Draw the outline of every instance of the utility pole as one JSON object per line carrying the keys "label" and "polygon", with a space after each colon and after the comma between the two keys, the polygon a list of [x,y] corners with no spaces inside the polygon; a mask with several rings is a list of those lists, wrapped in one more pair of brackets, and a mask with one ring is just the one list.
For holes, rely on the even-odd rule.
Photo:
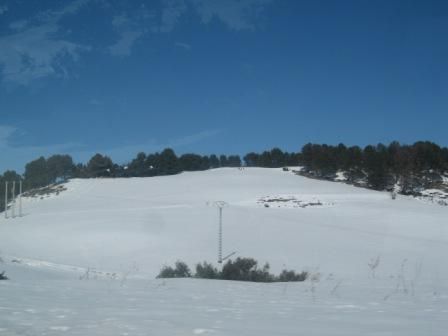
{"label": "utility pole", "polygon": [[221,264],[223,260],[222,253],[223,228],[222,215],[222,209],[228,205],[226,202],[222,201],[217,201],[213,204],[219,209],[219,218],[218,237],[218,263],[220,263]]}
{"label": "utility pole", "polygon": [[22,180],[20,180],[19,185],[19,217],[22,217],[23,216],[22,209]]}
{"label": "utility pole", "polygon": [[8,181],[6,181],[5,184],[5,211],[4,209],[5,213],[5,219],[9,218],[8,217]]}
{"label": "utility pole", "polygon": [[12,218],[15,218],[15,187],[16,183],[17,182],[13,181],[12,188]]}

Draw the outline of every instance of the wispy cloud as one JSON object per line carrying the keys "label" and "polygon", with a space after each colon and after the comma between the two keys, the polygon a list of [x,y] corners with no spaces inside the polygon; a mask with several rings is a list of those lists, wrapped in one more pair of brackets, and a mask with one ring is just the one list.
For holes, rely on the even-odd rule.
{"label": "wispy cloud", "polygon": [[0,149],[2,156],[8,158],[8,161],[0,160],[0,174],[4,171],[10,169],[14,169],[19,172],[23,172],[25,164],[41,156],[47,157],[56,154],[70,154],[77,162],[87,162],[94,154],[99,153],[110,156],[116,163],[125,163],[130,161],[137,153],[142,152],[148,153],[158,151],[168,147],[175,149],[177,151],[182,151],[182,148],[205,141],[219,134],[221,130],[207,130],[182,137],[169,140],[165,142],[161,142],[154,139],[149,139],[145,142],[136,144],[130,144],[105,148],[93,148],[84,144],[72,142],[38,146],[29,145],[19,146],[13,145],[11,140],[23,133],[20,129],[7,125],[0,125]]}
{"label": "wispy cloud", "polygon": [[73,143],[57,144],[42,146],[35,146],[31,145],[23,146],[14,146],[11,142],[12,138],[21,133],[21,130],[15,127],[6,125],[0,125],[0,150],[4,158],[8,160],[0,160],[0,173],[6,170],[13,169],[22,172],[26,163],[41,156],[47,156],[58,153],[70,153],[80,147],[80,144]]}
{"label": "wispy cloud", "polygon": [[17,130],[17,128],[11,126],[5,125],[0,125],[0,148],[3,148],[7,146],[10,138]]}
{"label": "wispy cloud", "polygon": [[132,48],[135,43],[140,37],[144,35],[144,28],[136,24],[133,20],[123,13],[124,14],[114,16],[112,20],[112,24],[118,36],[118,40],[112,45],[108,47],[110,53],[114,56],[130,56],[131,54]]}
{"label": "wispy cloud", "polygon": [[112,55],[119,56],[127,56],[131,55],[131,49],[136,40],[143,35],[143,32],[137,31],[123,31],[125,32],[121,32],[119,40],[113,45],[109,47],[109,49]]}
{"label": "wispy cloud", "polygon": [[116,162],[123,164],[128,162],[140,152],[148,153],[160,151],[166,148],[172,148],[176,151],[181,152],[183,148],[205,141],[221,133],[221,130],[207,130],[181,137],[172,139],[165,142],[160,142],[155,139],[149,139],[146,142],[137,144],[132,144],[107,148],[97,148],[89,150],[74,151],[68,152],[76,159],[85,162],[96,153],[101,153],[110,157]]}
{"label": "wispy cloud", "polygon": [[194,134],[175,139],[169,142],[165,147],[181,148],[190,145],[200,142],[217,135],[221,133],[221,130],[205,130]]}
{"label": "wispy cloud", "polygon": [[181,42],[177,42],[176,41],[175,46],[185,50],[190,51],[192,49],[191,45],[186,43]]}
{"label": "wispy cloud", "polygon": [[1,15],[7,12],[8,10],[8,6],[4,5],[0,5],[0,15]]}
{"label": "wispy cloud", "polygon": [[91,0],[77,0],[58,11],[47,11],[38,13],[35,18],[35,23],[31,25],[28,21],[22,20],[11,23],[10,27],[14,32],[11,34],[0,37],[0,64],[2,67],[2,79],[4,83],[18,85],[26,85],[37,79],[50,76],[65,76],[67,72],[61,60],[65,56],[69,57],[74,61],[78,60],[79,54],[84,51],[90,50],[89,46],[85,46],[55,37],[60,29],[59,22],[65,15],[74,14]]}
{"label": "wispy cloud", "polygon": [[97,106],[102,106],[104,105],[102,101],[95,98],[93,98],[88,101],[88,102],[90,105]]}
{"label": "wispy cloud", "polygon": [[76,61],[80,52],[88,50],[90,48],[62,40],[53,40],[50,35],[58,31],[57,25],[53,24],[47,24],[39,26],[30,28],[23,31],[6,37],[0,38],[0,62],[3,66],[3,81],[9,83],[23,85],[27,85],[33,80],[52,75],[60,76],[64,76],[66,72],[64,65],[59,58],[67,55]]}
{"label": "wispy cloud", "polygon": [[8,10],[8,6],[4,5],[0,5],[0,15],[1,15],[7,12]]}
{"label": "wispy cloud", "polygon": [[18,31],[24,30],[27,26],[28,25],[28,21],[26,20],[17,20],[19,21],[15,21],[10,24],[9,23],[9,28],[13,30]]}
{"label": "wispy cloud", "polygon": [[[166,0],[162,0],[162,6],[157,10],[150,10],[144,7],[136,14],[132,15],[124,14],[113,17],[112,23],[117,33],[118,37],[117,42],[108,48],[111,54],[117,56],[129,56],[133,45],[137,40],[149,33],[162,34],[171,32],[179,26],[181,18],[192,10],[196,12],[203,24],[208,24],[214,19],[220,20],[229,28],[233,30],[256,30],[257,26],[257,20],[265,6],[275,0]],[[187,50],[191,50],[191,45],[176,41],[175,46]]]}
{"label": "wispy cloud", "polygon": [[161,23],[159,27],[159,32],[165,33],[172,31],[177,24],[181,16],[186,12],[187,8],[186,1],[182,0],[163,0],[163,7],[161,15]]}
{"label": "wispy cloud", "polygon": [[[62,19],[70,15],[79,14],[84,7],[97,0],[75,0],[56,10],[48,10],[37,13],[32,17],[9,23],[9,32],[0,36],[0,63],[1,79],[4,84],[25,86],[38,79],[49,77],[65,77],[69,72],[67,68],[67,58],[73,61],[77,61],[83,53],[92,50],[91,46],[81,44],[63,37],[61,23]],[[132,55],[132,49],[136,42],[148,34],[170,33],[179,26],[184,16],[195,11],[203,24],[208,24],[215,20],[221,20],[229,29],[238,30],[255,30],[257,26],[257,20],[264,7],[274,0],[161,0],[161,7],[142,5],[138,8],[111,17],[113,28],[117,35],[116,41],[107,47],[110,55],[123,57]],[[191,50],[191,45],[178,41],[175,46],[187,50]],[[5,13],[9,8],[4,5],[0,5],[0,14]]]}
{"label": "wispy cloud", "polygon": [[275,0],[184,0],[164,0],[159,29],[160,32],[169,32],[173,30],[179,22],[181,17],[188,11],[190,5],[197,13],[204,24],[208,24],[215,18],[221,21],[231,29],[236,30],[255,30],[257,26],[255,22],[266,5]]}
{"label": "wispy cloud", "polygon": [[217,0],[192,0],[192,1],[204,24],[208,24],[215,18],[221,21],[231,29],[236,30],[255,30],[257,26],[255,20],[259,15],[264,7],[265,6],[274,0],[240,0],[242,1],[234,0],[225,1]]}
{"label": "wispy cloud", "polygon": [[134,43],[139,37],[143,35],[143,33],[142,32],[134,31],[125,31],[120,34],[120,39],[113,45],[109,47],[110,53],[115,56],[129,56],[131,53],[131,49],[134,44]]}

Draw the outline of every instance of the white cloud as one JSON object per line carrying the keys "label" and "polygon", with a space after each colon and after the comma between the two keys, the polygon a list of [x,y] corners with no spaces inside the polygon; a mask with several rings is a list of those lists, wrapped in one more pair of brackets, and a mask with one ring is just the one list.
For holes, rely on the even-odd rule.
{"label": "white cloud", "polygon": [[75,14],[83,7],[92,1],[93,0],[76,0],[64,7],[63,8],[62,10],[58,12],[54,12],[54,15],[58,17],[58,19],[68,14]]}
{"label": "white cloud", "polygon": [[59,30],[58,26],[54,24],[47,24],[27,29],[21,32],[0,38],[0,48],[3,52],[0,55],[0,64],[2,65],[3,81],[9,83],[23,85],[27,85],[33,80],[52,75],[63,75],[65,72],[63,65],[58,59],[59,57],[68,56],[77,61],[80,52],[88,50],[90,48],[62,40],[55,40],[50,36]]}
{"label": "white cloud", "polygon": [[109,156],[117,163],[122,164],[131,160],[137,153],[142,152],[148,153],[158,151],[168,147],[175,149],[177,151],[187,146],[204,141],[219,134],[221,130],[206,130],[179,138],[172,139],[166,142],[159,142],[154,139],[150,139],[146,142],[138,144],[133,144],[107,148],[94,148],[88,151],[85,145],[78,143],[68,143],[34,146],[30,145],[20,146],[15,146],[10,143],[13,136],[17,137],[24,133],[19,129],[15,127],[7,125],[0,125],[0,149],[2,156],[8,160],[0,160],[0,174],[4,171],[10,169],[23,172],[25,164],[41,156],[47,157],[56,154],[69,154],[78,162],[86,162],[96,153],[101,153]]}
{"label": "white cloud", "polygon": [[257,16],[262,8],[274,0],[163,0],[163,9],[161,14],[160,25],[157,29],[158,32],[169,32],[173,30],[179,22],[180,18],[188,11],[188,4],[192,5],[194,9],[199,15],[203,24],[209,24],[213,18],[217,18],[233,30],[255,30],[256,26],[253,19]]}
{"label": "white cloud", "polygon": [[110,148],[97,148],[93,150],[77,151],[68,152],[68,154],[72,155],[75,160],[86,162],[96,153],[101,153],[110,157],[118,164],[123,164],[128,162],[140,152],[150,153],[153,152],[160,151],[166,148],[172,148],[176,151],[181,151],[183,147],[195,144],[204,141],[221,133],[221,130],[207,130],[183,137],[172,139],[163,143],[159,142],[154,139],[151,139],[144,143],[127,145]]}
{"label": "white cloud", "polygon": [[7,12],[8,10],[8,6],[4,5],[0,5],[0,15],[1,15]]}
{"label": "white cloud", "polygon": [[122,14],[113,17],[112,23],[114,27],[119,28],[125,25],[129,22],[129,18],[124,14]]}
{"label": "white cloud", "polygon": [[11,126],[5,125],[0,125],[0,148],[3,148],[7,146],[10,138],[17,130],[16,128]]}
{"label": "white cloud", "polygon": [[[255,30],[256,26],[254,22],[261,9],[267,4],[275,0],[162,0],[162,7],[158,10],[149,10],[144,6],[140,8],[138,14],[123,13],[112,18],[112,24],[118,36],[117,41],[108,48],[111,54],[115,56],[131,56],[132,47],[137,40],[149,32],[154,33],[170,33],[178,26],[182,17],[187,14],[189,8],[197,12],[203,24],[208,24],[215,18],[221,21],[231,29],[236,30]],[[175,46],[187,50],[191,50],[191,46],[187,43],[177,42]]]}
{"label": "white cloud", "polygon": [[207,131],[202,131],[198,133],[173,140],[166,146],[164,147],[172,147],[177,148],[186,146],[200,142],[206,139],[217,135],[221,133],[221,131],[219,130],[205,130]]}
{"label": "white cloud", "polygon": [[120,33],[120,37],[118,41],[113,45],[109,47],[109,50],[113,56],[128,56],[131,54],[131,50],[133,45],[137,39],[143,35],[143,32],[137,31],[124,31]]}
{"label": "white cloud", "polygon": [[28,25],[28,21],[26,20],[17,20],[19,21],[15,21],[10,24],[9,23],[9,28],[13,30],[18,31],[24,30],[27,26]]}
{"label": "white cloud", "polygon": [[10,139],[20,133],[20,130],[15,127],[7,125],[0,125],[0,150],[4,159],[0,161],[0,174],[7,170],[15,170],[22,172],[26,163],[41,156],[47,156],[58,153],[67,153],[79,147],[81,145],[73,143],[59,144],[54,144],[47,146],[13,146]]}
{"label": "white cloud", "polygon": [[91,98],[93,99],[90,99],[88,103],[91,105],[96,106],[102,106],[103,104],[103,102],[95,98]]}
{"label": "white cloud", "polygon": [[108,48],[110,53],[115,56],[130,56],[131,54],[132,48],[135,43],[140,37],[144,35],[144,32],[142,28],[138,26],[135,22],[124,13],[113,17],[112,23],[118,35],[118,40],[112,45]]}
{"label": "white cloud", "polygon": [[31,26],[26,20],[12,22],[9,27],[16,31],[11,34],[0,37],[0,68],[2,72],[2,79],[4,83],[18,85],[26,85],[37,79],[50,76],[65,76],[66,70],[60,59],[66,56],[76,61],[82,51],[86,51],[91,48],[61,39],[55,38],[56,34],[60,29],[58,22],[63,16],[75,13],[91,0],[77,0],[58,11],[48,11],[40,13],[36,16],[38,23]]}
{"label": "white cloud", "polygon": [[175,46],[186,50],[189,51],[192,49],[191,45],[186,43],[181,42],[177,42],[176,41]]}
{"label": "white cloud", "polygon": [[240,0],[242,1],[234,0],[225,1],[219,0],[192,0],[196,7],[196,9],[201,17],[203,24],[209,24],[214,17],[220,20],[233,30],[253,30],[257,28],[253,21],[253,17],[258,15],[260,9],[274,0]]}
{"label": "white cloud", "polygon": [[165,33],[172,31],[177,24],[180,18],[187,10],[187,6],[184,0],[164,0],[163,5],[163,9],[161,15],[161,23],[159,27],[159,32]]}
{"label": "white cloud", "polygon": [[67,15],[79,13],[78,12],[89,3],[94,0],[75,0],[70,3],[61,9],[59,10],[48,10],[37,14],[37,18],[43,22],[53,22],[53,23],[57,22],[62,18]]}

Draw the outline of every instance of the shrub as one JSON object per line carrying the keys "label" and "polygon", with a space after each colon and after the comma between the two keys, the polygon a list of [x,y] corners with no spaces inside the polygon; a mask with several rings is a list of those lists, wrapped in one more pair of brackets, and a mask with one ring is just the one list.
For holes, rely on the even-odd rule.
{"label": "shrub", "polygon": [[[258,262],[251,258],[237,258],[235,261],[229,260],[223,265],[222,271],[220,271],[210,263],[205,262],[196,264],[196,271],[194,275],[195,278],[208,279],[233,280],[235,281],[268,282],[293,282],[305,281],[308,277],[309,273],[305,272],[297,273],[291,270],[283,270],[279,277],[269,273],[270,267],[267,262],[262,268],[258,268]],[[174,267],[164,266],[157,277],[158,278],[187,278],[192,277],[191,272],[186,263],[177,260]]]}
{"label": "shrub", "polygon": [[251,258],[237,258],[233,263],[232,260],[228,260],[224,266],[223,266],[221,274],[221,278],[225,280],[230,280],[249,281],[251,277],[250,275],[252,271],[256,270],[257,263],[258,262]]}
{"label": "shrub", "polygon": [[8,280],[9,278],[5,275],[5,271],[4,270],[1,274],[0,272],[0,280]]}
{"label": "shrub", "polygon": [[158,278],[186,278],[191,277],[191,272],[187,264],[183,262],[179,261],[177,261],[174,268],[168,266],[164,266],[157,277]]}
{"label": "shrub", "polygon": [[258,282],[272,282],[276,281],[275,276],[269,273],[270,266],[267,262],[263,267],[264,268],[260,269],[256,268],[250,272],[250,277],[249,281]]}
{"label": "shrub", "polygon": [[275,281],[275,277],[269,273],[270,266],[266,263],[262,269],[258,269],[257,265],[258,265],[257,261],[251,258],[238,258],[233,262],[230,260],[224,265],[221,274],[221,279],[228,280],[246,281],[259,282],[271,282]]}
{"label": "shrub", "polygon": [[219,279],[221,275],[219,271],[211,264],[206,262],[201,263],[203,264],[199,263],[196,266],[196,272],[195,277],[197,278],[210,279]]}
{"label": "shrub", "polygon": [[304,271],[300,273],[295,273],[294,271],[290,270],[283,270],[276,280],[279,282],[304,281],[308,278],[308,273]]}

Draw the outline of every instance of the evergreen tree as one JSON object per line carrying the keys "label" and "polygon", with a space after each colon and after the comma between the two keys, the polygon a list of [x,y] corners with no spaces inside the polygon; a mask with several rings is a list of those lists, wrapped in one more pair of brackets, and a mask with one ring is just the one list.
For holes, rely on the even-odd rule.
{"label": "evergreen tree", "polygon": [[247,167],[254,167],[258,165],[259,161],[259,154],[252,152],[247,154],[243,157],[245,164]]}
{"label": "evergreen tree", "polygon": [[93,156],[90,160],[87,165],[87,169],[86,169],[88,177],[109,177],[113,176],[113,163],[111,159],[98,153]]}
{"label": "evergreen tree", "polygon": [[74,164],[71,156],[67,155],[53,155],[47,159],[47,166],[49,178],[52,183],[61,181],[65,181],[69,178],[73,176],[74,168]]}
{"label": "evergreen tree", "polygon": [[194,154],[184,154],[179,158],[180,170],[185,171],[197,171],[207,169],[205,166],[204,158],[198,155]]}
{"label": "evergreen tree", "polygon": [[210,155],[209,162],[209,167],[212,168],[219,168],[220,166],[220,161],[216,155],[215,154],[211,154],[213,155]]}
{"label": "evergreen tree", "polygon": [[282,167],[286,165],[285,154],[278,148],[273,148],[270,153],[270,156],[271,162],[269,166],[270,167],[277,168]]}
{"label": "evergreen tree", "polygon": [[227,159],[227,165],[230,167],[241,167],[241,159],[239,155],[230,155]]}
{"label": "evergreen tree", "polygon": [[49,174],[48,169],[47,162],[44,157],[40,157],[40,158],[30,162],[26,165],[24,174],[25,180],[25,184],[27,189],[43,187],[51,183],[51,178]]}
{"label": "evergreen tree", "polygon": [[132,160],[130,164],[128,165],[127,174],[128,176],[139,177],[143,177],[148,175],[148,172],[149,168],[146,161],[147,159],[146,154],[142,152],[141,152],[139,153],[138,153],[136,158]]}
{"label": "evergreen tree", "polygon": [[148,176],[155,176],[160,175],[158,165],[159,167],[159,160],[160,154],[158,153],[154,153],[156,154],[149,154],[146,159],[145,164],[147,168],[148,166]]}
{"label": "evergreen tree", "polygon": [[159,174],[164,175],[169,175],[176,174],[182,171],[181,170],[181,169],[178,158],[173,150],[169,148],[163,150],[160,154],[158,158],[158,162],[157,167]]}
{"label": "evergreen tree", "polygon": [[228,167],[228,165],[227,156],[225,155],[220,155],[220,159],[219,157],[220,163],[220,167]]}

